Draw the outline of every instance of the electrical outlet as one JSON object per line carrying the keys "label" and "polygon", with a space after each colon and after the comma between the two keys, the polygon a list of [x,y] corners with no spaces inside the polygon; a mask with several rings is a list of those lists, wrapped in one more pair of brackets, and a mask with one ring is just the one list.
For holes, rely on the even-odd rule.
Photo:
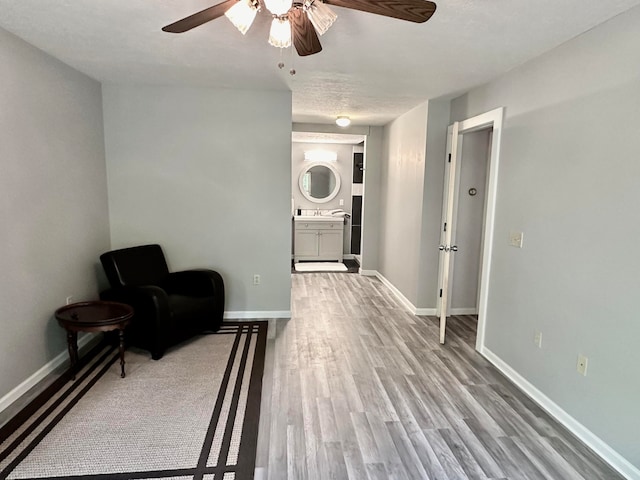
{"label": "electrical outlet", "polygon": [[542,348],[542,332],[537,331],[535,332],[534,341],[535,345],[539,348]]}
{"label": "electrical outlet", "polygon": [[510,234],[509,239],[509,243],[510,245],[518,248],[522,248],[523,246],[523,232],[521,232],[511,231]]}
{"label": "electrical outlet", "polygon": [[339,201],[339,205],[342,206],[344,206],[344,199],[340,199]]}
{"label": "electrical outlet", "polygon": [[70,305],[69,304],[73,303],[73,296],[69,296],[67,297],[66,298],[66,305]]}
{"label": "electrical outlet", "polygon": [[259,274],[254,274],[253,279],[253,284],[255,285],[259,285],[261,282],[261,278]]}
{"label": "electrical outlet", "polygon": [[587,373],[588,359],[585,355],[579,354],[578,356],[577,367],[577,372],[586,377]]}

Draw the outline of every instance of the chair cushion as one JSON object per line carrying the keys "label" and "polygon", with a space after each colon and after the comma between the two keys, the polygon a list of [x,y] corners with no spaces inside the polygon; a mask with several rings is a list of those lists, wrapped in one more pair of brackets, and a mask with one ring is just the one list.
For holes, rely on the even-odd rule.
{"label": "chair cushion", "polygon": [[194,318],[204,321],[209,317],[212,317],[215,309],[215,299],[213,296],[209,297],[196,297],[180,295],[168,295],[168,301],[170,314],[175,327],[180,328],[182,320],[188,320],[192,324]]}

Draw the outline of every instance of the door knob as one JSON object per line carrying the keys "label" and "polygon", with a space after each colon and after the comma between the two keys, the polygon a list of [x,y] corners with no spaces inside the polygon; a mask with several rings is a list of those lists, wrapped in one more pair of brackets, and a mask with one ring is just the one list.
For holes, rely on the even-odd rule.
{"label": "door knob", "polygon": [[458,247],[455,245],[453,246],[451,246],[451,251],[456,252],[458,251]]}
{"label": "door knob", "polygon": [[439,247],[438,247],[440,251],[446,250],[444,249],[447,248],[443,245],[439,245]]}

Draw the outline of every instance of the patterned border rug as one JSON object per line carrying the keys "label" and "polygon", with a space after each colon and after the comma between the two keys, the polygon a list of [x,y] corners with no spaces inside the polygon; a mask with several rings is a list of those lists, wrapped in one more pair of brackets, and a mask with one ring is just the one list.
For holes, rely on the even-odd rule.
{"label": "patterned border rug", "polygon": [[0,444],[0,479],[105,479],[118,480],[151,479],[210,480],[251,479],[254,475],[257,437],[267,332],[267,321],[226,322],[219,332],[199,336],[168,351],[160,361],[152,361],[146,352],[130,348],[126,354],[126,378],[120,378],[118,349],[107,346],[84,366],[74,382],[68,382]]}

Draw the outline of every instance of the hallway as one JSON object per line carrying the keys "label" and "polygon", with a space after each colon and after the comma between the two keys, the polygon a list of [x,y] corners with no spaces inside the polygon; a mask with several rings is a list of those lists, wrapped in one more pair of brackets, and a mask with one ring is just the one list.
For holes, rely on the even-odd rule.
{"label": "hallway", "polygon": [[268,340],[255,479],[463,479],[600,479],[613,480],[621,478],[512,385],[474,349],[475,333],[472,317],[452,317],[448,323],[447,345],[438,344],[438,325],[436,317],[415,317],[404,310],[378,278],[330,273],[292,275],[292,320],[276,322],[275,337]]}

